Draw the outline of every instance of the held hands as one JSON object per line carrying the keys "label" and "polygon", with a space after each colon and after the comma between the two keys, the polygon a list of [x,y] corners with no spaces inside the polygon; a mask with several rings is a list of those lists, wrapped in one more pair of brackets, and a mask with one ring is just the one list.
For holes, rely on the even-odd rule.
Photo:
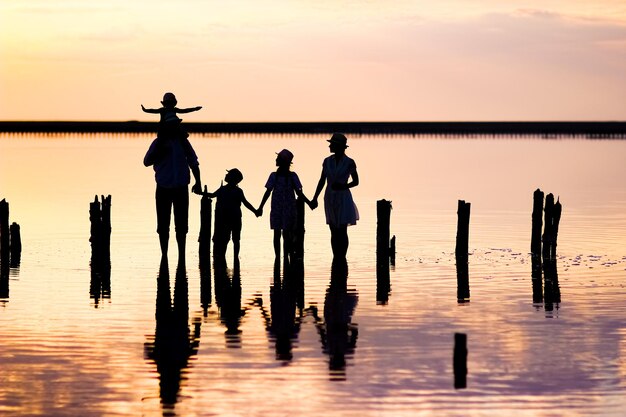
{"label": "held hands", "polygon": [[261,217],[263,214],[263,209],[260,207],[256,210],[255,215],[256,213],[256,217]]}
{"label": "held hands", "polygon": [[317,199],[314,199],[310,201],[309,200],[308,204],[311,210],[317,209],[318,205]]}
{"label": "held hands", "polygon": [[196,182],[192,187],[191,191],[196,194],[200,195],[204,194],[202,192],[202,187],[200,182]]}

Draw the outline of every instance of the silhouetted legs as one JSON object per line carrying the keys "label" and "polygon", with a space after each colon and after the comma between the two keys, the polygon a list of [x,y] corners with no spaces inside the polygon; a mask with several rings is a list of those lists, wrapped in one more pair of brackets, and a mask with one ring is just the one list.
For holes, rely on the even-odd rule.
{"label": "silhouetted legs", "polygon": [[188,230],[188,220],[189,194],[187,186],[172,188],[168,188],[157,185],[155,196],[156,201],[157,221],[157,231],[159,238],[162,255],[167,255],[172,208],[173,207],[176,236],[180,258],[184,258],[185,250],[186,235]]}
{"label": "silhouetted legs", "polygon": [[347,225],[335,226],[329,225],[330,230],[331,234],[331,245],[334,257],[341,259],[346,257],[347,252],[349,244],[349,241],[347,231]]}
{"label": "silhouetted legs", "polygon": [[285,257],[292,255],[293,249],[293,232],[289,230],[274,229],[274,234],[273,243],[275,254],[275,259],[280,259],[281,249],[281,235],[283,242],[283,252]]}

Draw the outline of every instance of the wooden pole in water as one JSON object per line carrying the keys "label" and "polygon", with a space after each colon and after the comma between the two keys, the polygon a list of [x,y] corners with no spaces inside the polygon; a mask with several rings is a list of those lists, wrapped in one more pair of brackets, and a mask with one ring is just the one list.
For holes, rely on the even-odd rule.
{"label": "wooden pole in water", "polygon": [[9,244],[10,240],[9,221],[9,204],[4,198],[0,203],[0,252],[2,263],[7,262],[9,257]]}
{"label": "wooden pole in water", "polygon": [[544,193],[540,189],[536,189],[533,195],[532,227],[531,240],[531,253],[538,255],[541,253],[541,240],[543,209],[544,197]]}
{"label": "wooden pole in water", "polygon": [[555,203],[553,215],[553,225],[552,223],[553,230],[553,239],[550,253],[552,258],[556,258],[556,253],[558,234],[559,226],[562,210],[562,206],[558,198],[556,203]]}
{"label": "wooden pole in water", "polygon": [[389,253],[390,231],[391,202],[383,199],[377,201],[377,258],[381,260],[385,259],[385,262],[389,263]]}
{"label": "wooden pole in water", "polygon": [[110,251],[111,223],[111,195],[109,195],[105,198],[102,194],[101,217],[101,246],[102,256],[106,258],[110,256]]}
{"label": "wooden pole in water", "polygon": [[543,258],[549,258],[552,251],[552,247],[554,243],[554,212],[555,206],[554,201],[554,197],[552,193],[551,193],[546,196],[545,201],[544,216],[545,214],[544,227],[544,231],[542,239],[543,243],[542,254]]}
{"label": "wooden pole in water", "polygon": [[454,389],[462,389],[467,387],[467,358],[468,354],[467,345],[467,335],[463,333],[455,333],[454,338],[455,341],[454,346],[453,362],[454,376]]}
{"label": "wooden pole in water", "polygon": [[101,247],[102,223],[101,219],[100,202],[98,201],[98,197],[96,194],[94,201],[90,203],[89,213],[90,223],[90,239],[92,251],[92,263],[95,258],[99,258],[99,255],[101,251]]}
{"label": "wooden pole in water", "polygon": [[200,229],[198,241],[199,241],[199,253],[201,261],[205,256],[209,257],[210,253],[210,249],[212,222],[212,199],[207,196],[207,188],[205,184],[204,193],[201,199],[200,208]]}
{"label": "wooden pole in water", "polygon": [[462,200],[458,200],[458,209],[457,213],[458,217],[457,230],[455,254],[458,258],[460,256],[467,258],[468,254],[469,227],[471,203]]}
{"label": "wooden pole in water", "polygon": [[395,235],[391,238],[389,250],[390,264],[395,267],[396,251],[396,237]]}
{"label": "wooden pole in water", "polygon": [[17,223],[13,222],[10,227],[10,263],[11,267],[15,268],[19,266],[21,257],[22,245],[21,240],[20,227]]}

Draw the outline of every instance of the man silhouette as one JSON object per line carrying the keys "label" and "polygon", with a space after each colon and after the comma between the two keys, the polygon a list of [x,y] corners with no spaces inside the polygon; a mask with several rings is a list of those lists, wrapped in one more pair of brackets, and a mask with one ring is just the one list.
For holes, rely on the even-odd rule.
{"label": "man silhouette", "polygon": [[180,135],[177,121],[162,123],[159,136],[153,141],[144,158],[144,166],[153,166],[155,172],[156,188],[157,234],[158,232],[162,254],[167,257],[172,207],[174,212],[175,231],[180,258],[184,258],[185,252],[186,235],[188,231],[188,219],[190,171],[194,174],[195,183],[192,188],[193,193],[202,193],[198,158],[186,135]]}

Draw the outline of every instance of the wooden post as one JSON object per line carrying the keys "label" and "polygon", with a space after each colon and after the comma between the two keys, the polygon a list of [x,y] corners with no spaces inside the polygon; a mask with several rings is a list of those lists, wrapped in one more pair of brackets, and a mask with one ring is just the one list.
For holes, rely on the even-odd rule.
{"label": "wooden post", "polygon": [[533,195],[532,227],[531,240],[531,253],[539,255],[541,252],[541,244],[542,220],[543,213],[544,193],[540,189],[536,189]]}
{"label": "wooden post", "polygon": [[454,389],[463,389],[467,387],[467,358],[468,354],[467,345],[467,335],[463,333],[455,333],[454,338],[455,341],[454,346],[453,362],[454,376]]}
{"label": "wooden post", "polygon": [[469,224],[470,218],[470,211],[471,203],[467,202],[467,203],[463,200],[458,200],[458,209],[457,213],[458,217],[457,230],[455,254],[457,256],[468,257]]}
{"label": "wooden post", "polygon": [[469,272],[468,265],[468,261],[467,257],[457,256],[456,259],[457,281],[457,301],[459,304],[469,302],[470,300]]}
{"label": "wooden post", "polygon": [[20,227],[17,223],[13,222],[10,227],[10,267],[16,268],[20,265],[22,246],[21,240]]}
{"label": "wooden post", "polygon": [[10,267],[8,262],[2,261],[0,264],[0,300],[9,298],[9,275]]}
{"label": "wooden post", "polygon": [[390,292],[390,276],[389,263],[384,259],[377,257],[376,282],[376,299],[377,305],[387,305],[388,303]]}
{"label": "wooden post", "polygon": [[396,237],[395,235],[391,238],[389,250],[390,264],[395,267],[396,251]]}
{"label": "wooden post", "polygon": [[377,257],[384,259],[388,262],[389,252],[390,228],[391,202],[383,199],[377,201]]}
{"label": "wooden post", "polygon": [[542,264],[541,257],[538,253],[536,254],[533,253],[531,256],[531,263],[532,267],[531,274],[532,284],[533,300],[533,304],[541,304],[543,301],[543,293],[542,270]]}
{"label": "wooden post", "polygon": [[553,220],[554,214],[554,197],[552,193],[551,193],[546,196],[545,201],[544,216],[545,214],[544,227],[544,231],[542,239],[543,241],[542,255],[544,259],[549,258],[551,252],[551,248],[553,244],[554,236]]}
{"label": "wooden post", "polygon": [[0,203],[0,259],[3,264],[8,263],[9,257],[10,240],[9,221],[9,204],[4,198]]}
{"label": "wooden post", "polygon": [[101,246],[102,224],[100,206],[100,202],[98,201],[98,197],[96,194],[94,201],[90,203],[89,213],[90,225],[90,239],[92,251],[92,260],[98,257],[101,251]]}
{"label": "wooden post", "polygon": [[[207,196],[207,188],[205,184],[204,193],[201,199],[200,208],[200,229],[198,241],[199,241],[199,254],[201,261],[206,257],[210,259],[210,246],[212,231],[211,233],[212,223],[212,199]],[[210,266],[210,260],[209,262],[209,268]]]}
{"label": "wooden post", "polygon": [[553,311],[556,306],[558,310],[560,301],[560,292],[557,269],[557,262],[556,258],[545,258],[543,266],[544,270],[544,307],[545,311]]}
{"label": "wooden post", "polygon": [[556,203],[555,203],[553,215],[553,222],[552,226],[553,238],[550,252],[551,258],[556,259],[556,253],[558,234],[559,226],[562,210],[562,206],[558,198]]}
{"label": "wooden post", "polygon": [[105,257],[110,257],[110,250],[111,224],[111,195],[109,195],[105,198],[102,194],[101,217],[101,245],[102,255]]}

